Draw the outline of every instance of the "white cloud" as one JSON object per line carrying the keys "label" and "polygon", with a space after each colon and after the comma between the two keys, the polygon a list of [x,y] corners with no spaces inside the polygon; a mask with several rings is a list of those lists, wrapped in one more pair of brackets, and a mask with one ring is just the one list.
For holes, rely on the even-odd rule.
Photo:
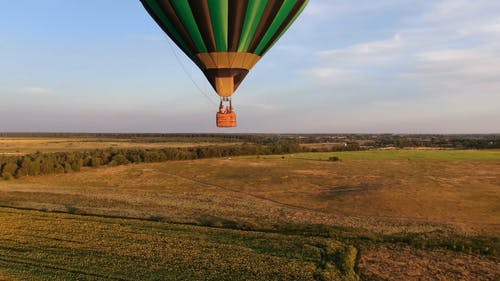
{"label": "white cloud", "polygon": [[411,7],[415,7],[415,0],[380,0],[376,1],[370,0],[345,1],[339,0],[331,1],[333,0],[315,0],[310,2],[304,12],[305,16],[318,18],[325,17],[331,20],[354,17],[369,13],[375,13],[380,11],[395,10],[399,10]]}
{"label": "white cloud", "polygon": [[311,76],[324,82],[339,84],[344,83],[353,83],[359,80],[363,74],[359,71],[343,69],[334,67],[330,67],[324,66],[326,67],[316,67],[309,70],[304,71],[305,75]]}
{"label": "white cloud", "polygon": [[398,33],[392,38],[388,39],[357,44],[346,48],[332,50],[322,51],[318,53],[322,62],[326,62],[338,66],[343,66],[348,67],[364,65],[385,61],[393,57],[393,56],[402,45],[401,37]]}
{"label": "white cloud", "polygon": [[[336,112],[341,112],[342,118],[352,120],[345,128],[364,127],[387,128],[388,131],[406,128],[417,128],[421,131],[451,132],[470,131],[487,132],[498,131],[500,127],[490,120],[500,117],[500,1],[439,0],[426,2],[419,14],[408,15],[397,21],[401,24],[393,25],[392,37],[385,36],[378,40],[368,35],[369,40],[357,42],[346,47],[325,48],[315,54],[315,64],[302,72],[323,86],[323,93],[334,93],[328,106],[337,105]],[[385,3],[392,2],[381,0]]]}
{"label": "white cloud", "polygon": [[[348,47],[321,51],[317,53],[318,64],[305,72],[321,80],[330,79],[331,83],[339,82],[338,77],[348,77],[351,81],[354,73],[361,79],[366,79],[366,73],[378,73],[377,78],[381,76],[401,78],[420,75],[423,83],[435,81],[431,76],[444,80],[451,80],[458,84],[475,78],[477,82],[500,76],[500,33],[496,34],[500,29],[500,22],[498,16],[500,12],[500,5],[486,0],[471,1],[465,0],[446,0],[433,2],[429,9],[413,19],[408,27],[395,30],[395,35],[391,38],[358,43]],[[460,76],[467,79],[461,81],[454,81]],[[393,83],[402,81],[390,81]]]}
{"label": "white cloud", "polygon": [[[482,39],[491,39],[492,34],[482,34],[485,33],[498,33],[498,25],[500,25],[500,1],[490,0],[477,0],[473,1],[467,0],[443,0],[439,1],[435,1],[427,12],[414,19],[416,24],[423,26],[430,26],[437,27],[440,34],[435,35],[445,35],[447,39],[471,39],[477,36],[487,36]],[[500,39],[497,35],[496,39]]]}
{"label": "white cloud", "polygon": [[240,102],[239,107],[244,108],[249,108],[260,111],[275,111],[279,109],[280,109],[278,105],[274,104],[266,103],[241,103]]}
{"label": "white cloud", "polygon": [[500,80],[500,49],[477,48],[473,49],[449,49],[434,51],[424,52],[417,55],[419,63],[419,68],[421,72],[426,72],[434,74],[446,74],[450,75],[463,76],[462,78],[476,78],[480,79],[495,78],[496,80]]}
{"label": "white cloud", "polygon": [[21,92],[25,94],[36,95],[51,95],[55,93],[55,91],[54,90],[50,88],[38,87],[25,87],[21,89]]}
{"label": "white cloud", "polygon": [[428,12],[420,16],[420,21],[426,23],[433,23],[452,22],[457,23],[461,22],[463,24],[470,21],[481,21],[492,15],[499,16],[496,13],[500,7],[500,2],[493,0],[442,0],[438,1],[433,1],[431,7]]}
{"label": "white cloud", "polygon": [[480,30],[488,33],[500,33],[500,19],[498,19],[496,23],[487,24],[481,27],[480,26]]}

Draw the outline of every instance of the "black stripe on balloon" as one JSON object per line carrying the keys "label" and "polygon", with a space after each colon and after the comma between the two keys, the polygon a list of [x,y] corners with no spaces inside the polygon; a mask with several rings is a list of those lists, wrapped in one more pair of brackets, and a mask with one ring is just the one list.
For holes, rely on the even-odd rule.
{"label": "black stripe on balloon", "polygon": [[259,44],[265,35],[266,31],[268,30],[280,9],[284,2],[284,0],[269,0],[269,1],[263,13],[262,18],[257,28],[253,39],[249,47],[248,52],[254,53]]}
{"label": "black stripe on balloon", "polygon": [[209,6],[207,0],[189,0],[189,4],[201,35],[203,39],[208,52],[216,52],[216,43],[215,36],[212,24],[211,16]]}
{"label": "black stripe on balloon", "polygon": [[277,31],[262,50],[262,55],[268,51],[269,49],[276,41],[282,34],[293,19],[300,10],[305,3],[306,0],[297,0],[297,2],[288,15]]}
{"label": "black stripe on balloon", "polygon": [[[159,4],[162,8],[167,17],[172,23],[180,35],[185,41],[187,46],[194,52],[192,53],[198,53],[199,51],[194,42],[191,38],[187,30],[184,26],[182,22],[177,15],[175,10],[171,4],[172,3],[168,0],[159,0],[158,2]],[[177,0],[170,0],[173,1],[179,1]]]}
{"label": "black stripe on balloon", "polygon": [[158,25],[172,40],[187,56],[192,58],[193,57],[193,53],[189,50],[184,50],[186,49],[182,47],[182,43],[187,45],[185,41],[183,42],[178,42],[171,32],[164,26],[163,22],[160,18],[153,10],[146,1],[141,0],[141,2],[146,10],[155,21]]}
{"label": "black stripe on balloon", "polygon": [[238,49],[241,35],[246,14],[248,7],[248,0],[229,0],[228,12],[229,16],[228,29],[228,52],[236,52]]}

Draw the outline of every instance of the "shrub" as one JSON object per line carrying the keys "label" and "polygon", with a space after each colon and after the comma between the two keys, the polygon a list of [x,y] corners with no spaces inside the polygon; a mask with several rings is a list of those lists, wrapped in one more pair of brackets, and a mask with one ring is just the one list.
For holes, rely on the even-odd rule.
{"label": "shrub", "polygon": [[91,158],[90,159],[89,166],[92,167],[97,167],[101,166],[102,162],[102,159],[98,157],[93,157]]}
{"label": "shrub", "polygon": [[2,169],[2,177],[4,173],[10,175],[9,177],[11,178],[16,172],[18,168],[18,165],[16,163],[10,162],[4,165]]}
{"label": "shrub", "polygon": [[30,166],[28,170],[28,175],[33,176],[39,175],[40,173],[40,164],[39,160],[36,159],[32,161]]}
{"label": "shrub", "polygon": [[58,164],[55,166],[55,173],[64,173],[65,171],[64,167],[62,165]]}
{"label": "shrub", "polygon": [[13,178],[12,174],[11,174],[8,172],[3,172],[2,174],[2,178],[5,180],[9,180]]}
{"label": "shrub", "polygon": [[130,162],[125,156],[121,154],[114,155],[111,162],[113,166],[119,165],[123,165],[131,163]]}
{"label": "shrub", "polygon": [[70,164],[68,163],[64,163],[64,172],[67,173],[72,172],[72,168]]}
{"label": "shrub", "polygon": [[80,171],[82,166],[83,166],[83,160],[77,159],[79,160],[76,160],[71,163],[71,167],[73,171]]}

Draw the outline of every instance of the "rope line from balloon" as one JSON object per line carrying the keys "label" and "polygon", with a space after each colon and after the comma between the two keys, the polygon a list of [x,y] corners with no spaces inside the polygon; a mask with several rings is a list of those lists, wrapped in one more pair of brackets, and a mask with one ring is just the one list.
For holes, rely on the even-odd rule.
{"label": "rope line from balloon", "polygon": [[217,106],[217,103],[211,99],[209,95],[201,89],[199,85],[196,83],[194,79],[182,63],[173,46],[169,38],[168,39],[167,41],[173,54],[176,59],[177,63],[180,65],[184,72],[188,77],[193,84],[197,89],[212,105]]}

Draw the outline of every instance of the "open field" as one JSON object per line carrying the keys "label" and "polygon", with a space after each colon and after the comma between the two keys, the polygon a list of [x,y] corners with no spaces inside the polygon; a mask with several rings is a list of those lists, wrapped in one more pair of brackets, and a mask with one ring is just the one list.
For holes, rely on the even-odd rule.
{"label": "open field", "polygon": [[152,139],[144,138],[136,139],[102,138],[42,138],[4,137],[0,139],[0,155],[23,155],[38,152],[38,151],[47,153],[54,152],[83,151],[112,148],[117,149],[153,149],[169,147],[193,147],[201,145],[217,144],[218,145],[227,145],[234,144],[237,142],[222,142],[209,139],[200,141],[191,141],[185,142],[180,139],[170,139],[166,138],[162,139]]}
{"label": "open field", "polygon": [[[244,157],[229,159],[210,159],[122,166],[109,168],[88,169],[83,172],[39,177],[26,177],[19,180],[0,182],[0,203],[22,207],[65,208],[71,206],[93,213],[120,215],[136,217],[138,213],[163,217],[176,222],[194,222],[202,216],[214,215],[260,227],[268,227],[284,219],[296,222],[335,223],[357,224],[365,222],[365,217],[391,221],[424,221],[440,223],[459,228],[465,232],[478,233],[486,231],[498,235],[500,196],[498,189],[500,185],[500,157],[496,161],[497,151],[492,151],[493,156],[484,157],[485,151],[479,151],[477,155],[468,151],[462,151],[464,160],[444,159],[450,151],[405,151],[394,157],[394,151],[378,151],[374,152],[346,152],[333,154],[345,160],[337,162],[309,160],[305,157],[328,159],[331,153],[300,154],[285,156]],[[466,157],[476,159],[485,157],[490,160],[470,160]],[[420,160],[431,157],[442,160]],[[377,154],[382,160],[372,158]],[[411,158],[416,152],[419,157]],[[453,155],[461,152],[453,151]]]}
{"label": "open field", "polygon": [[[341,243],[328,239],[266,233],[248,232],[140,221],[35,212],[0,208],[0,276],[4,275],[10,278],[22,280],[272,280],[309,280],[324,273],[322,255],[326,252],[344,251],[345,246]],[[356,256],[354,252],[353,262]]]}
{"label": "open field", "polygon": [[342,159],[347,160],[440,160],[444,161],[463,160],[485,160],[500,161],[500,150],[458,150],[428,149],[390,149],[386,150],[369,150],[365,151],[343,152],[317,153],[301,153],[290,156],[295,159],[312,160],[327,160],[333,156],[338,156]]}
{"label": "open field", "polygon": [[[2,212],[12,214],[4,220],[5,225],[22,221],[39,221],[41,229],[51,229],[60,236],[54,241],[65,241],[69,233],[85,232],[87,222],[66,228],[58,225],[61,216],[70,220],[87,220],[94,225],[88,229],[107,229],[99,224],[115,224],[125,228],[144,226],[148,230],[128,240],[124,236],[116,241],[107,238],[120,232],[88,234],[103,238],[104,242],[89,245],[81,239],[73,243],[87,249],[87,255],[107,243],[117,243],[112,247],[125,251],[133,245],[162,244],[153,239],[171,239],[149,231],[164,228],[183,228],[188,238],[201,242],[200,248],[207,247],[202,240],[231,234],[232,240],[227,240],[228,252],[239,252],[233,247],[242,241],[252,241],[246,235],[263,237],[259,243],[274,243],[278,240],[292,239],[297,242],[284,259],[275,244],[267,253],[273,257],[280,257],[279,266],[271,262],[262,268],[262,281],[281,272],[296,272],[286,268],[298,266],[297,276],[306,280],[322,280],[316,272],[323,262],[317,248],[310,248],[310,239],[324,243],[333,243],[341,248],[351,246],[359,250],[357,270],[366,279],[408,280],[418,278],[422,280],[495,280],[499,278],[500,196],[500,151],[414,150],[386,150],[380,151],[317,153],[168,162],[90,169],[75,173],[22,178],[17,180],[0,182],[0,205],[6,207]],[[15,253],[21,243],[39,250],[34,255],[49,259],[51,266],[74,268],[87,272],[95,272],[96,265],[101,264],[106,276],[119,276],[119,266],[107,264],[105,253],[98,252],[102,257],[78,269],[78,263],[64,263],[55,250],[44,244],[45,238],[22,241],[11,238],[21,231],[36,233],[31,227],[19,227],[0,234],[1,249]],[[157,259],[141,263],[151,265],[143,271],[152,274],[151,267],[163,271],[167,257],[159,253]],[[227,266],[241,266],[232,264],[232,255],[217,256],[214,266],[225,272]],[[13,263],[3,260],[4,273],[0,268],[0,275],[20,276]],[[255,252],[246,258],[267,263],[253,247],[245,244],[244,248]],[[69,215],[26,211],[22,209],[63,212]],[[184,272],[191,262],[175,260]],[[327,161],[332,155],[341,158],[338,162]],[[205,231],[209,233],[204,239],[194,238]],[[337,261],[332,268],[339,271],[342,265]],[[217,279],[232,278],[222,272]],[[213,251],[222,254],[215,242]],[[43,270],[34,265],[33,273]],[[273,268],[279,272],[270,273],[266,268]],[[43,272],[37,280],[46,280]],[[19,255],[21,260],[33,257]],[[209,266],[200,261],[202,269]],[[147,242],[133,242],[140,238]],[[126,253],[111,252],[119,256]],[[139,220],[123,220],[117,217]],[[199,280],[193,274],[190,279]]]}

